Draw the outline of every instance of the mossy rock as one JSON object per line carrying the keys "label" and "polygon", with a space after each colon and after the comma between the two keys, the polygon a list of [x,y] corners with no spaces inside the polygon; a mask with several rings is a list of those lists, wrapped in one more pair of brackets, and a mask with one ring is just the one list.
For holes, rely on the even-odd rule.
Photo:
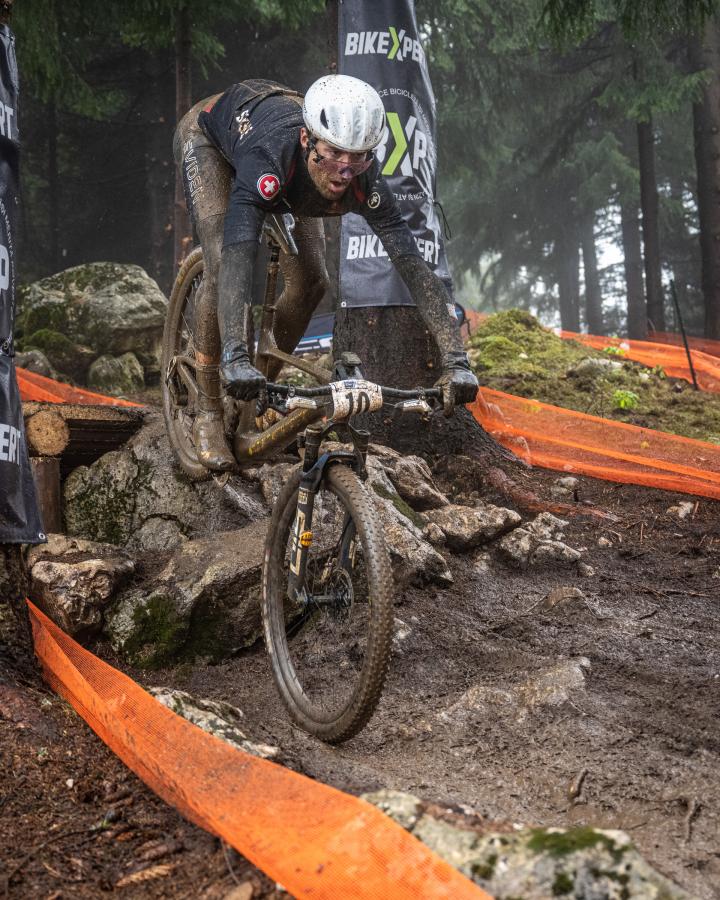
{"label": "mossy rock", "polygon": [[146,369],[157,371],[159,347],[164,323],[167,301],[156,282],[139,266],[113,263],[98,262],[71,268],[27,286],[18,303],[17,331],[23,338],[45,329],[64,334],[72,342],[92,348],[96,356],[106,354],[115,356],[134,351]]}
{"label": "mossy rock", "polygon": [[95,360],[88,370],[87,383],[91,389],[114,396],[127,396],[143,389],[144,385],[143,367],[133,352],[128,352],[119,357],[104,355]]}
{"label": "mossy rock", "polygon": [[22,342],[22,350],[39,350],[44,354],[54,368],[77,381],[84,383],[88,369],[94,356],[93,351],[86,347],[75,343],[64,334],[47,327],[43,327],[24,338]]}

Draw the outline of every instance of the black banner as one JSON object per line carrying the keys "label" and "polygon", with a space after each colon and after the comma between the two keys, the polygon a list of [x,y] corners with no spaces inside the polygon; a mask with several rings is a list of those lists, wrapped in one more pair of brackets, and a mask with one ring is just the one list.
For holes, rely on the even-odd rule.
{"label": "black banner", "polygon": [[39,543],[45,541],[26,445],[21,403],[15,374],[12,339],[15,307],[15,218],[18,199],[18,167],[19,141],[17,117],[18,83],[14,36],[7,25],[0,25],[0,543]]}
{"label": "black banner", "polygon": [[[338,0],[338,72],[365,80],[378,91],[385,107],[388,127],[376,154],[381,163],[381,168],[417,241],[421,255],[452,291],[440,224],[434,204],[437,159],[436,140],[436,109],[424,51],[419,38],[413,0]],[[342,218],[339,287],[340,307],[387,305],[412,305],[412,300],[403,282],[390,263],[380,242],[361,216],[349,214]]]}

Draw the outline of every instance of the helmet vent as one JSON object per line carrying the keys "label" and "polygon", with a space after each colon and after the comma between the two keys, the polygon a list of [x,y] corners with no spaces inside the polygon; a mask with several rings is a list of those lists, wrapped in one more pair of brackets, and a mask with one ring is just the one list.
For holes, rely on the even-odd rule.
{"label": "helmet vent", "polygon": [[320,121],[323,126],[323,127],[328,128],[329,126],[328,124],[328,120],[324,109],[322,109],[320,113]]}

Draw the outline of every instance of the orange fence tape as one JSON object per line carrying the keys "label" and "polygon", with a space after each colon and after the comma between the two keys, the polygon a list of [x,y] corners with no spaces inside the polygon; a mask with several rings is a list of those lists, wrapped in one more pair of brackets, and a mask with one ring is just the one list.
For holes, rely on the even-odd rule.
{"label": "orange fence tape", "polygon": [[[692,337],[687,337],[688,343],[691,350],[697,350],[710,355],[720,358],[720,341],[702,338]],[[648,336],[649,340],[656,343],[678,345],[683,346],[682,336],[678,333],[658,332],[650,332]]]}
{"label": "orange fence tape", "polygon": [[127,407],[138,407],[142,404],[106,396],[65,384],[16,366],[16,374],[20,395],[22,401],[40,401],[58,403],[69,403],[83,405],[107,405]]}
{"label": "orange fence tape", "polygon": [[[693,381],[684,347],[670,344],[631,340],[561,331],[560,336],[565,339],[572,339],[599,350],[609,347],[617,347],[623,349],[626,357],[650,367],[661,366],[668,376]],[[691,350],[691,355],[699,387],[707,391],[720,393],[720,359],[699,350]]]}
{"label": "orange fence tape", "polygon": [[223,838],[296,897],[371,900],[429,898],[483,899],[488,895],[372,805],[268,761],[244,753],[182,719],[146,693],[135,682],[81,647],[29,602],[36,651],[50,686],[67,699],[98,735],[150,788],[194,823]]}
{"label": "orange fence tape", "polygon": [[720,446],[593,416],[488,389],[482,388],[477,400],[469,407],[480,424],[500,443],[531,464],[565,472],[576,472],[611,481],[636,484],[699,495],[720,500]]}

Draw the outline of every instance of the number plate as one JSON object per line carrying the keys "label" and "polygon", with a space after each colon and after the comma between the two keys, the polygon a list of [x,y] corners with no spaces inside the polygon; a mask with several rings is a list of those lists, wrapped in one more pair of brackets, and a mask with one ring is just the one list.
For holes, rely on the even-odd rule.
{"label": "number plate", "polygon": [[381,386],[362,380],[351,379],[339,382],[331,383],[332,396],[334,409],[332,414],[338,418],[344,418],[363,413],[374,411],[381,408],[383,402]]}

